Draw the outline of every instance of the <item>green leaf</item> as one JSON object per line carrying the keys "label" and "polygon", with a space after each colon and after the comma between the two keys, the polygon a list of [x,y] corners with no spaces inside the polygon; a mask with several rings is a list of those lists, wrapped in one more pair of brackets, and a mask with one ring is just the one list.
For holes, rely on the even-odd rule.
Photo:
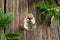
{"label": "green leaf", "polygon": [[53,7],[52,6],[53,0],[44,0],[44,2],[47,6],[49,8]]}
{"label": "green leaf", "polygon": [[53,13],[55,19],[60,19],[60,12],[59,12],[55,9],[54,8]]}
{"label": "green leaf", "polygon": [[0,8],[0,18],[3,14],[3,10],[4,9]]}
{"label": "green leaf", "polygon": [[41,22],[43,23],[45,19],[45,15],[43,14],[41,14]]}
{"label": "green leaf", "polygon": [[5,28],[9,25],[12,20],[14,16],[15,15],[11,12],[7,13],[0,18],[0,27]]}
{"label": "green leaf", "polygon": [[60,6],[60,0],[55,0],[58,6]]}
{"label": "green leaf", "polygon": [[0,40],[6,40],[6,37],[4,33],[0,38]]}
{"label": "green leaf", "polygon": [[42,13],[41,16],[41,22],[43,23],[44,22],[46,17],[50,11],[44,10],[46,11]]}
{"label": "green leaf", "polygon": [[7,34],[6,35],[7,40],[19,40],[21,37],[21,35],[17,34],[9,34],[11,33]]}
{"label": "green leaf", "polygon": [[38,11],[41,12],[42,12],[48,9],[47,5],[43,2],[39,4],[37,8]]}

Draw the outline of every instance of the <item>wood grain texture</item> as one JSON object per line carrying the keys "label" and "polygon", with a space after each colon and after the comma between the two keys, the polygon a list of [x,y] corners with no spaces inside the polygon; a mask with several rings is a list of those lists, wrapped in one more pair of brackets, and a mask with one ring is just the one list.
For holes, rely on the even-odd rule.
{"label": "wood grain texture", "polygon": [[14,6],[15,0],[6,0],[6,12],[12,12],[10,11],[14,12],[14,17],[13,21],[11,23],[7,29],[6,28],[6,33],[14,33],[15,21],[15,11],[14,11],[15,9],[15,4]]}
{"label": "wood grain texture", "polygon": [[26,40],[26,30],[24,30],[24,19],[28,13],[28,0],[19,0],[19,25],[20,29],[19,27],[20,30],[19,30],[22,35],[23,36],[21,40]]}
{"label": "wood grain texture", "polygon": [[6,0],[6,12],[10,12],[10,11],[14,12],[14,18],[10,25],[9,26],[6,30],[6,33],[21,33],[22,35],[22,39],[20,40],[26,40],[26,30],[22,30],[25,29],[23,27],[24,23],[24,19],[28,13],[28,0]]}
{"label": "wood grain texture", "polygon": [[[33,13],[34,17],[36,17],[36,4],[32,2],[34,1],[32,0],[28,0],[28,13]],[[30,32],[27,31],[27,40],[38,40],[38,35],[37,31],[38,33],[37,29],[37,27],[34,31]]]}
{"label": "wood grain texture", "polygon": [[[6,30],[6,33],[21,33],[22,35],[22,39],[20,40],[60,40],[60,27],[57,26],[60,26],[59,23],[59,21],[54,19],[53,23],[52,21],[52,26],[50,26],[42,24],[38,21],[41,21],[39,20],[40,16],[36,11],[37,4],[32,1],[34,0],[6,0],[6,12],[10,12],[10,11],[14,12],[14,18],[10,25],[9,26]],[[36,19],[36,24],[37,28],[33,31],[31,32],[27,32],[29,31],[24,30],[23,26],[24,24],[24,19],[29,12],[33,13],[33,14]],[[39,2],[42,2],[42,0],[39,0]],[[0,3],[0,5],[1,5],[1,4]],[[2,4],[2,6],[3,6],[3,5]]]}
{"label": "wood grain texture", "polygon": [[0,7],[4,9],[4,0],[0,0]]}
{"label": "wood grain texture", "polygon": [[[33,0],[29,0],[28,3],[28,10],[29,8],[28,12],[32,12],[34,14],[36,14],[37,24],[37,28],[33,31],[31,32],[27,32],[27,40],[60,40],[59,38],[58,27],[59,21],[58,21],[54,19],[52,23],[52,26],[48,26],[46,23],[48,22],[44,23],[47,25],[42,24],[38,21],[41,21],[39,19],[40,15],[37,13],[36,13],[36,9],[35,11],[36,5],[35,8],[34,7],[33,5],[35,4],[31,1]],[[42,1],[40,0],[39,0],[40,2]],[[50,17],[50,16],[49,15],[49,17]],[[34,12],[35,12],[35,13],[34,13]]]}

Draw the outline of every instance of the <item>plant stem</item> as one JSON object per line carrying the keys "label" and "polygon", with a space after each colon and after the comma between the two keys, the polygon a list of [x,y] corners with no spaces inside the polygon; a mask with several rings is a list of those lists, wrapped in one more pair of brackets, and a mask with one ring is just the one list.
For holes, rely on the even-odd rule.
{"label": "plant stem", "polygon": [[57,7],[53,8],[47,10],[51,10],[55,9],[59,11],[60,9],[60,7]]}

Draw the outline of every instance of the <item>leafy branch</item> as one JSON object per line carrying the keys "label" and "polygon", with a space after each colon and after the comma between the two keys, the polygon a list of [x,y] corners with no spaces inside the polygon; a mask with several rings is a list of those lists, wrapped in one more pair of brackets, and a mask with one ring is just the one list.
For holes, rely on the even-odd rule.
{"label": "leafy branch", "polygon": [[13,19],[14,17],[14,13],[13,12],[9,12],[5,14],[3,14],[3,10],[4,9],[0,8],[0,40],[18,40],[22,37],[21,36],[20,34],[12,34],[10,33],[6,34],[3,32],[1,31],[5,29],[6,29]]}
{"label": "leafy branch", "polygon": [[[41,22],[43,23],[45,20],[47,15],[51,12],[52,13],[52,17],[50,19],[49,23],[50,22],[51,23],[52,20],[51,19],[54,15],[55,20],[56,19],[60,19],[60,11],[59,13],[60,7],[60,0],[55,0],[57,5],[57,7],[53,7],[52,3],[53,5],[53,0],[45,0],[39,4],[37,8],[37,13],[38,11],[41,15]],[[49,24],[49,25],[50,25],[51,24]]]}

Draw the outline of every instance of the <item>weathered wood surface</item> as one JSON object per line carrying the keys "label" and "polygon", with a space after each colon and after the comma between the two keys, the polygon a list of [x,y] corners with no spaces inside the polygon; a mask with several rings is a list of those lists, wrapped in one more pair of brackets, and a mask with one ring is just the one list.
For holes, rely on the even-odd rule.
{"label": "weathered wood surface", "polygon": [[[58,25],[59,22],[57,20],[55,20],[52,22],[52,26],[43,25],[43,24],[41,24],[39,21],[41,21],[39,20],[39,14],[36,11],[35,9],[36,9],[36,6],[37,4],[33,3],[32,0],[6,0],[6,12],[10,12],[11,11],[14,12],[14,18],[13,21],[11,23],[8,28],[6,29],[6,33],[21,33],[22,34],[22,39],[21,40],[60,40],[60,27]],[[23,22],[24,21],[24,18],[29,12],[32,12],[36,18],[37,21],[36,21],[36,26],[38,27],[33,31],[32,32],[28,32],[28,31],[22,29],[23,28],[24,22]],[[3,7],[3,4],[2,4],[2,7]],[[0,0],[1,2],[2,0]],[[39,0],[41,2],[41,0]],[[2,3],[0,2],[0,3]],[[0,4],[1,5],[1,4]]]}
{"label": "weathered wood surface", "polygon": [[0,0],[0,8],[3,8],[4,10],[4,0]]}
{"label": "weathered wood surface", "polygon": [[22,39],[20,40],[26,40],[26,31],[24,30],[22,30],[24,23],[24,17],[27,15],[28,11],[28,4],[27,0],[6,0],[6,12],[12,11],[13,13],[14,11],[14,18],[10,25],[9,26],[6,30],[6,33],[21,33],[22,35]]}

